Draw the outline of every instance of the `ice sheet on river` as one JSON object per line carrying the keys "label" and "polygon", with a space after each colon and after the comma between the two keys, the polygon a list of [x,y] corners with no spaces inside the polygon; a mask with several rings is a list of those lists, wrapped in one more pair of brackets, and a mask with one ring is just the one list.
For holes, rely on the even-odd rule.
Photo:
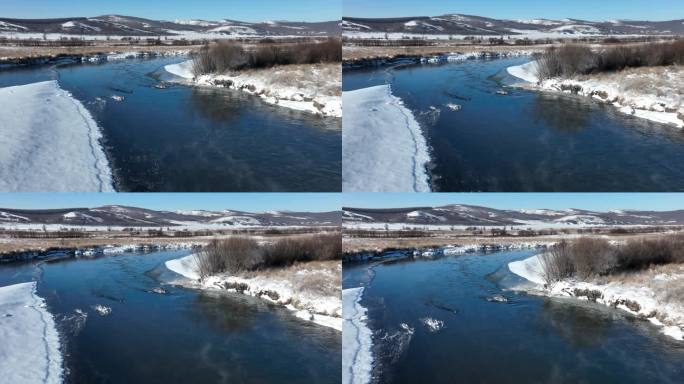
{"label": "ice sheet on river", "polygon": [[358,191],[375,192],[426,192],[430,190],[426,166],[430,159],[426,140],[418,123],[410,110],[406,108],[398,97],[392,95],[390,85],[381,85],[342,93],[344,110],[343,119],[343,191],[350,192]]}
{"label": "ice sheet on river", "polygon": [[99,142],[101,135],[100,129],[90,114],[79,101],[72,97],[70,93],[60,88],[57,81],[47,81],[24,85],[0,88],[0,171],[0,191],[113,191],[111,170],[104,152]]}
{"label": "ice sheet on river", "polygon": [[62,357],[60,351],[60,342],[53,317],[46,309],[44,300],[36,295],[36,282],[30,282],[0,287],[0,371],[2,375],[0,381],[7,383],[19,384],[28,383],[61,383],[63,374],[62,369]]}
{"label": "ice sheet on river", "polygon": [[342,364],[342,384],[363,384],[370,383],[371,378],[372,360],[373,360],[371,351],[372,339],[372,335],[370,330],[366,324],[367,320],[366,309],[360,303],[364,288],[358,288],[343,289],[343,316],[344,320],[343,327]]}

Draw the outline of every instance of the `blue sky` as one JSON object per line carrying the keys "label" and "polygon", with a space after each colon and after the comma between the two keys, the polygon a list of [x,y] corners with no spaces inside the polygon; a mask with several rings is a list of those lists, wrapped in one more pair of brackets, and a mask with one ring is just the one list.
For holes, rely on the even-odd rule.
{"label": "blue sky", "polygon": [[159,210],[177,210],[200,209],[210,210],[233,209],[253,212],[271,210],[310,211],[326,211],[339,210],[341,206],[341,195],[336,193],[0,193],[0,207],[7,208],[35,209],[42,208],[93,207],[105,205],[126,205]]}
{"label": "blue sky", "polygon": [[431,193],[427,194],[405,193],[345,193],[342,198],[343,206],[371,208],[383,208],[421,206],[437,206],[449,204],[465,204],[485,206],[502,209],[518,209],[539,208],[558,209],[571,208],[595,210],[626,209],[649,210],[671,210],[684,209],[684,193],[659,194],[641,193]]}
{"label": "blue sky", "polygon": [[270,20],[306,21],[324,21],[341,19],[342,0],[189,0],[41,0],[0,0],[0,16],[11,18],[44,18],[90,16],[109,14],[116,14],[166,20],[198,18],[211,20],[228,19],[252,22]]}
{"label": "blue sky", "polygon": [[473,0],[455,1],[433,0],[344,0],[343,16],[370,17],[429,16],[434,16],[450,13],[456,13],[476,15],[504,19],[548,18],[553,19],[572,18],[588,20],[630,19],[635,20],[668,20],[684,18],[684,1],[680,0],[517,0]]}

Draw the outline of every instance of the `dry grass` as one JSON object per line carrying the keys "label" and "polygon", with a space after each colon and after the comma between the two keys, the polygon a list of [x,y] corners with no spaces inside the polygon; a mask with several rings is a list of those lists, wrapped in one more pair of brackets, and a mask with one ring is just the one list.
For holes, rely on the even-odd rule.
{"label": "dry grass", "polygon": [[499,46],[477,45],[443,41],[434,46],[417,46],[395,47],[379,47],[343,46],[343,60],[355,60],[373,58],[389,58],[404,55],[433,55],[448,54],[454,52],[464,53],[481,52],[507,52],[520,49],[527,51],[538,52],[542,52],[549,45],[543,45],[527,47],[522,48],[513,46]]}
{"label": "dry grass", "polygon": [[[343,237],[343,253],[353,253],[381,251],[391,249],[405,249],[435,247],[450,245],[466,245],[477,244],[508,243],[514,244],[536,242],[556,242],[564,239],[569,240],[581,236],[577,233],[523,237],[512,237],[482,236],[474,235],[462,230],[452,231],[435,231],[431,238],[353,238]],[[628,234],[606,234],[601,236],[608,240],[624,241],[641,238],[648,239],[661,237],[662,233],[630,233]]]}
{"label": "dry grass", "polygon": [[246,278],[259,277],[275,280],[282,280],[291,282],[294,288],[299,294],[306,293],[319,296],[341,296],[341,278],[342,266],[341,261],[331,260],[329,261],[315,261],[299,263],[286,267],[244,272],[240,275]]}
{"label": "dry grass", "polygon": [[342,70],[340,64],[326,63],[321,63],[317,64],[300,64],[277,66],[267,70],[259,69],[247,69],[239,72],[249,77],[262,79],[269,88],[283,87],[296,88],[304,91],[308,94],[335,96],[341,96]]}
{"label": "dry grass", "polygon": [[200,46],[175,46],[171,45],[167,46],[135,46],[108,44],[103,41],[101,45],[77,47],[26,47],[0,46],[0,58],[14,59],[33,58],[42,57],[46,58],[55,57],[59,55],[94,55],[110,53],[114,51],[123,52],[166,52],[184,50],[195,50],[200,48]]}

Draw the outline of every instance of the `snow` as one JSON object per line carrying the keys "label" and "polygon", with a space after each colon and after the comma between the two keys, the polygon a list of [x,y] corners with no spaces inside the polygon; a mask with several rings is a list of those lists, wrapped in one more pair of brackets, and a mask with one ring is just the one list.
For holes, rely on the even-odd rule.
{"label": "snow", "polygon": [[381,85],[352,91],[344,92],[342,97],[345,110],[343,118],[343,183],[342,187],[345,192],[363,191],[368,192],[428,192],[430,188],[426,167],[430,159],[426,140],[418,123],[410,110],[406,108],[400,98],[393,96],[389,85]]}
{"label": "snow", "polygon": [[195,259],[193,255],[192,255],[177,259],[173,259],[165,262],[166,268],[172,271],[189,279],[194,280],[199,280],[200,278],[199,274],[197,270],[197,264]]}
{"label": "snow", "polygon": [[[99,128],[87,109],[68,92],[60,88],[55,80],[24,85],[0,88],[0,171],[0,191],[113,191],[111,170],[104,152],[99,142],[102,136]],[[32,108],[28,114],[27,107]]]}
{"label": "snow", "polygon": [[538,71],[538,65],[537,61],[532,61],[521,65],[508,67],[507,72],[511,75],[518,78],[531,83],[536,83],[539,81],[537,73]]}
{"label": "snow", "polygon": [[193,69],[193,60],[189,60],[180,63],[167,65],[163,68],[168,72],[172,74],[181,78],[190,79],[190,80],[194,78]]}
{"label": "snow", "polygon": [[96,217],[82,213],[83,212],[76,212],[72,211],[65,214],[62,216],[66,219],[80,219],[88,221],[101,222],[99,223],[103,222],[103,218]]}
{"label": "snow", "polygon": [[53,317],[47,310],[44,300],[36,295],[36,282],[30,282],[0,287],[0,370],[3,382],[16,384],[31,383],[61,383],[63,375],[62,366],[62,357],[60,351],[60,341]]}
{"label": "snow", "polygon": [[363,293],[364,287],[356,288],[344,289],[342,295],[344,323],[343,322],[342,359],[342,384],[365,384],[370,383],[373,358],[371,349],[372,345],[372,334],[367,324],[367,310],[360,303]]}
{"label": "snow", "polygon": [[426,327],[429,331],[433,333],[438,331],[443,328],[444,324],[444,322],[443,321],[428,317],[420,319],[420,320]]}
{"label": "snow", "polygon": [[[258,274],[252,277],[233,276],[224,274],[209,276],[201,281],[198,272],[196,256],[192,254],[187,256],[165,262],[166,268],[191,280],[191,284],[202,289],[209,289],[226,290],[235,292],[236,290],[227,286],[242,285],[246,287],[241,293],[252,296],[261,298],[284,306],[293,312],[299,318],[341,331],[342,327],[342,306],[339,296],[330,296],[299,289],[295,285],[294,278],[308,276],[316,274],[325,275],[326,281],[333,281],[334,277],[330,274],[339,272],[321,269],[308,270],[302,269],[297,271],[292,279],[281,278]],[[276,298],[272,293],[278,294]]]}
{"label": "snow", "polygon": [[544,285],[545,282],[543,266],[540,258],[535,256],[522,260],[512,262],[508,264],[509,270],[515,274],[527,280],[539,285]]}
{"label": "snow", "polygon": [[[596,299],[597,303],[623,310],[641,318],[646,319],[656,326],[662,327],[662,333],[678,340],[684,340],[684,304],[668,297],[668,292],[671,288],[662,285],[664,280],[661,275],[650,277],[648,271],[639,273],[643,275],[645,282],[631,283],[618,280],[605,282],[589,282],[567,279],[556,282],[547,287],[545,282],[541,259],[541,255],[536,255],[524,260],[509,263],[508,268],[515,274],[535,284],[535,291],[546,295],[560,297],[578,297],[578,292],[600,292],[600,297]],[[684,280],[684,275],[680,274],[672,278]],[[627,304],[637,304],[637,308]]]}

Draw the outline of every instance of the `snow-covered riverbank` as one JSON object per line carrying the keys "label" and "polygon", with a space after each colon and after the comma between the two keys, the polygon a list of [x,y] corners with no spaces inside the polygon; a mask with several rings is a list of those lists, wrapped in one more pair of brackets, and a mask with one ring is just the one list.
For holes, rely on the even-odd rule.
{"label": "snow-covered riverbank", "polygon": [[392,94],[390,85],[381,85],[342,93],[345,112],[343,119],[343,191],[348,192],[361,191],[384,192],[428,192],[430,188],[426,166],[430,159],[426,140],[418,123],[410,110],[404,106],[402,100]]}
{"label": "snow-covered riverbank", "polygon": [[661,327],[664,334],[678,340],[684,340],[684,304],[677,297],[676,293],[684,283],[684,265],[667,265],[652,268],[648,270],[615,276],[600,278],[588,282],[571,279],[562,280],[547,286],[540,254],[526,259],[509,263],[510,271],[530,282],[530,287],[526,287],[530,292],[559,297],[575,297],[580,299],[589,300],[626,311]]}
{"label": "snow-covered riverbank", "polygon": [[68,92],[60,88],[57,81],[46,81],[24,85],[0,88],[0,176],[0,191],[113,191],[111,168],[99,141],[102,135],[99,128],[87,109]]}
{"label": "snow-covered riverbank", "polygon": [[192,70],[192,60],[165,66],[167,72],[201,86],[214,86],[225,87],[242,91],[259,96],[266,102],[287,108],[303,111],[324,116],[337,117],[342,117],[342,104],[339,92],[341,85],[341,67],[336,64],[323,64],[278,66],[266,69],[237,71],[233,73],[200,75],[196,77]]}
{"label": "snow-covered riverbank", "polygon": [[536,61],[525,64],[507,68],[508,73],[527,82],[534,89],[571,93],[589,97],[599,101],[613,105],[623,113],[661,123],[668,124],[683,128],[684,124],[684,67],[679,66],[634,68],[612,73],[594,74],[565,79],[559,78],[540,80],[538,75]]}
{"label": "snow-covered riverbank", "polygon": [[42,383],[61,383],[63,378],[62,357],[60,350],[60,341],[53,317],[47,310],[44,300],[36,295],[36,282],[30,282],[0,287],[0,370],[2,382],[17,384]]}
{"label": "snow-covered riverbank", "polygon": [[227,290],[261,298],[282,305],[295,312],[297,317],[342,331],[342,304],[339,295],[339,277],[341,273],[341,262],[312,262],[295,266],[236,276],[224,274],[216,275],[200,280],[195,255],[189,255],[182,258],[168,261],[165,264],[168,269],[188,279],[188,286],[201,289]]}
{"label": "snow-covered riverbank", "polygon": [[360,303],[364,290],[363,286],[358,288],[343,289],[343,312],[344,316],[343,331],[342,356],[342,384],[363,384],[370,383],[371,377],[373,359],[371,350],[372,342],[372,334],[367,325],[367,310]]}

